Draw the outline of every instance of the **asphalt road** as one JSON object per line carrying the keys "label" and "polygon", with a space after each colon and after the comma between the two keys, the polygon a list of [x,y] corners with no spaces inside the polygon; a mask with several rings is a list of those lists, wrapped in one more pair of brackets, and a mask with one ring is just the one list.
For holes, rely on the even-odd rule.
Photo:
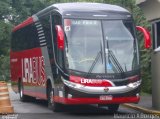
{"label": "asphalt road", "polygon": [[[64,107],[63,111],[61,112],[52,112],[52,110],[48,109],[47,104],[45,101],[41,100],[34,100],[31,102],[23,102],[19,101],[19,94],[15,94],[10,88],[10,94],[12,105],[14,108],[15,114],[10,116],[15,117],[15,119],[111,119],[130,118],[138,116],[136,115],[141,113],[134,110],[130,109],[120,106],[120,107],[117,113],[114,114],[114,113],[108,111],[107,108],[99,108],[95,105],[86,105],[74,106],[70,106]],[[7,119],[4,117],[8,115],[2,115],[4,116],[0,116],[0,119]],[[12,119],[14,119],[13,117]]]}

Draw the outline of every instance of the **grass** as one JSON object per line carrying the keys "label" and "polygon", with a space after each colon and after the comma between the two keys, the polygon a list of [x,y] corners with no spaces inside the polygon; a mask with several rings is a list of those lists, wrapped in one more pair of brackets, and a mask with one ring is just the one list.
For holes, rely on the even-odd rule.
{"label": "grass", "polygon": [[140,95],[143,96],[147,96],[151,95],[151,94],[144,92],[140,92]]}

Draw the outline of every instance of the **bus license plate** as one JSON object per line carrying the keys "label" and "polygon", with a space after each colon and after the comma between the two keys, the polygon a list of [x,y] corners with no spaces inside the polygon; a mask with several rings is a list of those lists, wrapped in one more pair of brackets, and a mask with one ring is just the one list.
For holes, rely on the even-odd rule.
{"label": "bus license plate", "polygon": [[99,99],[102,100],[112,100],[113,97],[111,96],[105,95],[101,95]]}

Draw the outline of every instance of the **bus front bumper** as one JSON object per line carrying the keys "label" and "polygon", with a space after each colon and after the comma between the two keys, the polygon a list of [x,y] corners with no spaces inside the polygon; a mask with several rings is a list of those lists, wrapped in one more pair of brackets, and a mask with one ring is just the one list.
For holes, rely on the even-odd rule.
{"label": "bus front bumper", "polygon": [[139,96],[131,97],[117,97],[113,98],[110,100],[100,100],[100,98],[89,98],[91,97],[87,98],[67,98],[56,96],[53,97],[53,98],[55,102],[56,102],[64,104],[70,104],[74,105],[83,104],[115,104],[130,103],[135,103],[139,102],[140,98]]}
{"label": "bus front bumper", "polygon": [[141,84],[141,80],[135,81],[137,82],[129,83],[128,85],[120,86],[104,87],[98,87],[94,86],[96,87],[91,86],[87,86],[80,84],[69,81],[63,79],[63,83],[70,88],[77,91],[90,94],[108,94],[106,95],[111,94],[120,94],[130,92],[138,88]]}
{"label": "bus front bumper", "polygon": [[138,103],[140,99],[139,92],[140,87],[141,83],[141,80],[131,83],[130,83],[127,85],[122,86],[104,87],[96,87],[86,86],[76,83],[71,82],[66,80],[63,80],[63,82],[68,89],[68,91],[65,90],[65,94],[59,93],[60,94],[53,97],[54,101],[59,103],[66,104],[113,104],[130,103]]}

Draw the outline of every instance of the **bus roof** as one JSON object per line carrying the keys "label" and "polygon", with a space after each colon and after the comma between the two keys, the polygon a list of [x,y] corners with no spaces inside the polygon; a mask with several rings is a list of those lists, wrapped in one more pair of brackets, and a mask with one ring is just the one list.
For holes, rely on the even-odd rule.
{"label": "bus roof", "polygon": [[129,11],[119,6],[115,5],[106,4],[100,3],[91,3],[81,2],[78,2],[74,3],[66,3],[54,4],[37,13],[37,14],[35,15],[40,16],[50,10],[54,10],[53,9],[58,11],[61,15],[62,14],[69,12],[78,12],[76,11],[81,12],[118,12],[129,13]]}
{"label": "bus roof", "polygon": [[33,19],[34,18],[30,17],[28,18],[24,21],[18,25],[13,28],[12,31],[13,32],[14,32],[32,23],[33,23]]}
{"label": "bus roof", "polygon": [[[87,15],[86,13],[85,17],[89,16],[88,14],[92,12],[92,13],[96,13],[97,17],[101,17],[97,15],[100,15],[98,14],[102,15],[109,12],[114,13],[112,12],[120,14],[121,13],[125,13],[130,14],[129,11],[119,6],[107,4],[99,3],[94,3],[78,2],[76,3],[66,3],[54,4],[40,11],[31,17],[30,17],[20,24],[16,26],[13,28],[13,32],[26,26],[32,23],[33,23],[34,19],[32,19],[36,16],[39,17],[44,15],[42,14],[45,14],[51,11],[55,10],[61,14],[64,15],[68,15],[66,14],[71,13],[78,14],[75,16],[80,16],[80,12],[81,14],[83,11],[83,13],[87,12]],[[121,18],[121,16],[117,16],[120,18]]]}
{"label": "bus roof", "polygon": [[114,5],[99,3],[80,3],[76,2],[78,3],[69,3],[55,4],[52,6],[56,7],[61,11],[111,11],[124,12],[128,12],[127,10],[121,7]]}

